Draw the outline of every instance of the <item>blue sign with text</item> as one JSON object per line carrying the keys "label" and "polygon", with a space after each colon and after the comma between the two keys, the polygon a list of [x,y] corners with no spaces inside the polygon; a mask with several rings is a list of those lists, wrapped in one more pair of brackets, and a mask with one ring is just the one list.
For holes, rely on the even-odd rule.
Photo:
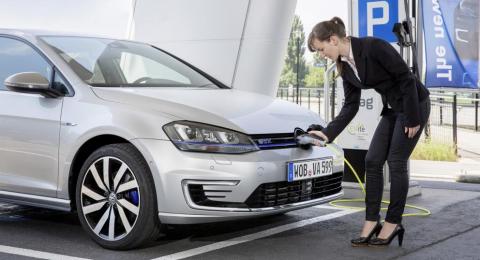
{"label": "blue sign with text", "polygon": [[423,17],[423,26],[425,37],[426,75],[425,81],[427,87],[479,88],[479,15],[480,5],[478,0],[426,0],[422,1]]}
{"label": "blue sign with text", "polygon": [[398,0],[359,0],[358,5],[359,31],[359,37],[372,36],[383,39],[389,42],[397,42],[397,39],[392,31],[394,24],[398,22],[399,17],[398,16],[399,11],[398,8]]}

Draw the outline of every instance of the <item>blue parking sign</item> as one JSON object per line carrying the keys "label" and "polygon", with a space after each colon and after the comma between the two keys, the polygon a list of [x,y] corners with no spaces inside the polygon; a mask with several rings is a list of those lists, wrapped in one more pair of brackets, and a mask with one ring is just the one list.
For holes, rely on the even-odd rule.
{"label": "blue parking sign", "polygon": [[389,42],[396,42],[397,40],[393,32],[392,31],[394,24],[398,22],[398,0],[359,0],[358,6],[359,30],[359,37],[370,36],[374,36],[385,40]]}

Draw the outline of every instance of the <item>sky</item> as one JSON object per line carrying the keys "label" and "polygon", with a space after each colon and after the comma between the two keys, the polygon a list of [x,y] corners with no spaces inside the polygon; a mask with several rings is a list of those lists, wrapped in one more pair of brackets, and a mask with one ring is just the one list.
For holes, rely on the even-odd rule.
{"label": "sky", "polygon": [[[326,20],[330,20],[332,17],[337,16],[341,18],[344,22],[347,28],[347,35],[348,33],[348,4],[349,0],[297,0],[297,4],[295,14],[299,15],[302,22],[304,26],[304,31],[307,37],[310,32],[315,25],[319,22]],[[305,52],[307,61],[312,61],[312,54],[308,51]]]}

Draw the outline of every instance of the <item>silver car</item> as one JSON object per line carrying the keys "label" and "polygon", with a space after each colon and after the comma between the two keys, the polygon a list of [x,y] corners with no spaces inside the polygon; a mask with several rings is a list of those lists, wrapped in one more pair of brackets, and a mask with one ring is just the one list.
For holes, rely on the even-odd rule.
{"label": "silver car", "polygon": [[89,37],[69,36],[32,31],[0,30],[0,201],[77,212],[83,228],[101,246],[112,249],[130,249],[156,237],[162,224],[187,224],[226,221],[281,213],[327,202],[342,197],[343,151],[337,146],[300,148],[293,137],[296,128],[306,129],[311,123],[324,124],[317,114],[294,104],[268,96],[232,89],[191,65],[162,50],[147,44],[129,41]]}

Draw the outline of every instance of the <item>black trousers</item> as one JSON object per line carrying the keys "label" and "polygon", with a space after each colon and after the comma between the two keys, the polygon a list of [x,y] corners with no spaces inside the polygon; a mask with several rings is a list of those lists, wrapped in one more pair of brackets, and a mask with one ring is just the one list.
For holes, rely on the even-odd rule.
{"label": "black trousers", "polygon": [[366,179],[366,220],[371,221],[377,221],[380,217],[380,210],[384,184],[383,179],[383,167],[386,161],[389,167],[391,184],[390,195],[390,202],[385,221],[396,224],[401,223],[407,196],[409,185],[409,178],[407,170],[407,163],[410,156],[419,139],[427,121],[430,113],[430,100],[428,98],[420,103],[420,108],[421,128],[413,138],[409,138],[405,132],[405,115],[402,113],[396,113],[392,111],[383,116],[376,129],[365,159]]}

